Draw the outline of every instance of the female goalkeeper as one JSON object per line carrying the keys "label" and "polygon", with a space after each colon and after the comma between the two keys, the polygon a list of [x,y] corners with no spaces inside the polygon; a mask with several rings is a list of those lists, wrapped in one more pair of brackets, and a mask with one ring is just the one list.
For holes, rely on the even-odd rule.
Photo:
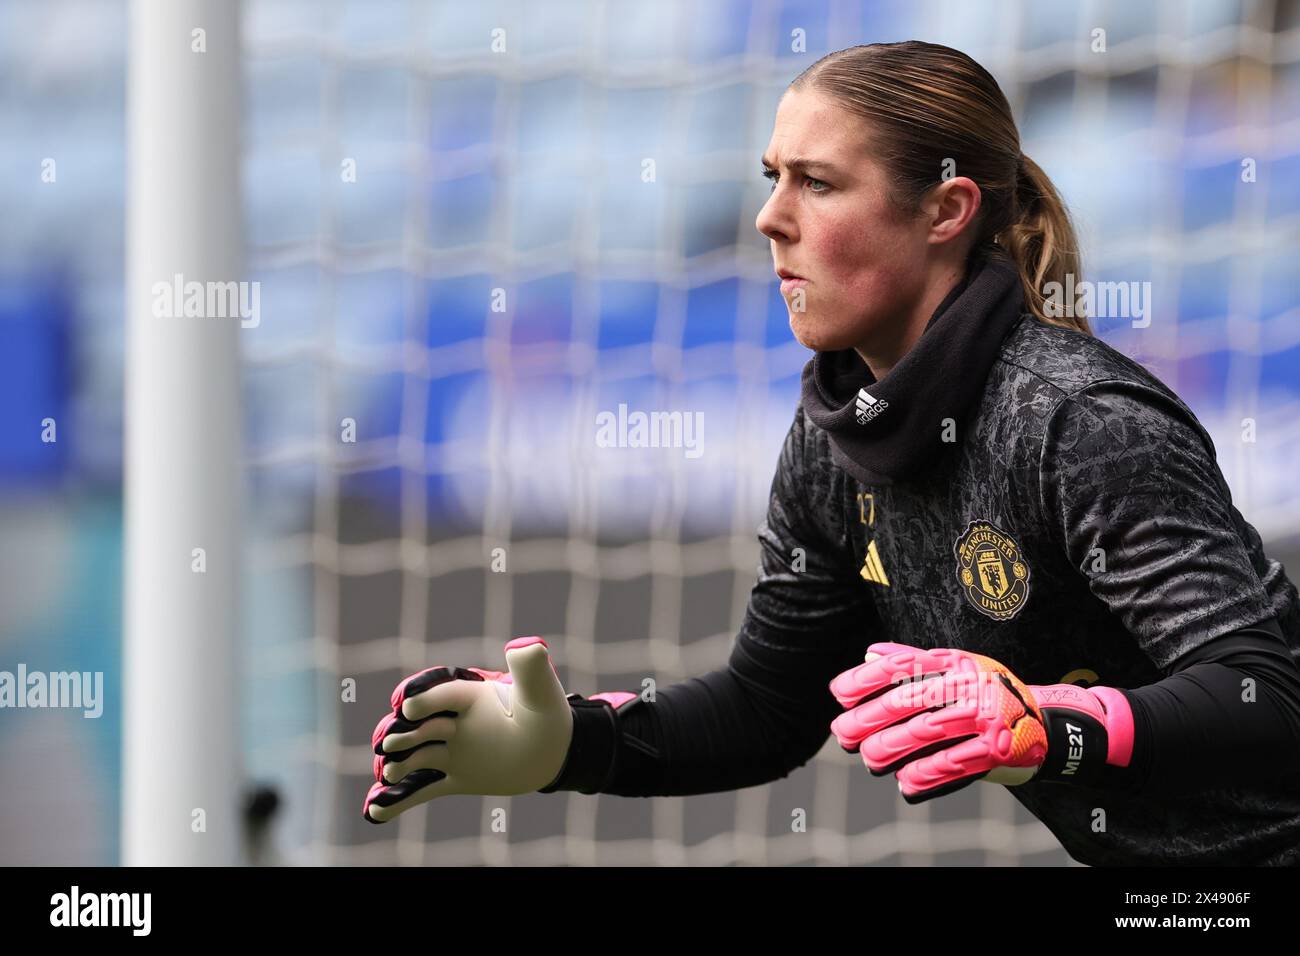
{"label": "female goalkeeper", "polygon": [[1078,287],[1077,241],[1060,197],[1041,169],[1022,153],[1009,105],[993,78],[966,55],[943,46],[910,42],[853,47],[824,57],[796,79],[781,100],[762,167],[773,189],[755,224],[769,240],[795,337],[815,354],[803,372],[802,397],[780,457],[760,538],[762,567],[727,667],[658,691],[653,702],[630,693],[565,696],[540,637],[506,644],[508,672],[436,666],[402,682],[374,735],[376,780],[362,812],[378,823],[439,795],[570,791],[638,796],[698,794],[765,784],[808,762],[832,733],[876,775],[891,774],[913,804],[982,780],[1006,785],[1078,861],[1091,864],[1300,864],[1300,597],[1231,500],[1208,435],[1182,400],[1140,366],[1099,341],[1061,290]]}

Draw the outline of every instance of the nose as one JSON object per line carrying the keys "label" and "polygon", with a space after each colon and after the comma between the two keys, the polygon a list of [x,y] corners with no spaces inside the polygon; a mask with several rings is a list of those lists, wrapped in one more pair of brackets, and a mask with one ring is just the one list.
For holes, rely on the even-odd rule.
{"label": "nose", "polygon": [[771,193],[756,217],[755,226],[760,233],[771,240],[794,241],[797,237],[797,228],[789,209],[783,188],[778,184],[777,188]]}

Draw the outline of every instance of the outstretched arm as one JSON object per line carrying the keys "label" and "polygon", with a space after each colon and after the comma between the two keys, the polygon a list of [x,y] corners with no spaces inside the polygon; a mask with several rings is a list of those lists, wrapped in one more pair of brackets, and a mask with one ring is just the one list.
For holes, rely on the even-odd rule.
{"label": "outstretched arm", "polygon": [[[770,493],[768,515],[759,530],[761,558],[758,580],[751,594],[743,624],[726,667],[658,690],[653,703],[627,693],[597,695],[587,701],[573,694],[574,736],[563,771],[543,792],[563,790],[631,796],[685,795],[738,789],[779,779],[815,756],[829,735],[829,724],[840,708],[827,687],[833,676],[859,660],[880,629],[869,595],[833,530],[824,527],[839,515],[829,498],[829,476],[805,468],[811,442],[800,407],[784,444]],[[803,560],[796,566],[794,549],[802,549]]]}

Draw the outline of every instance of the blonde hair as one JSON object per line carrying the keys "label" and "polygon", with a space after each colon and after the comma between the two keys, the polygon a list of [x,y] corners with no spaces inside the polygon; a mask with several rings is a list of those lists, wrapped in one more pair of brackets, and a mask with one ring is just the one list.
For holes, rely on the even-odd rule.
{"label": "blonde hair", "polygon": [[992,76],[969,56],[949,47],[917,41],[856,46],[824,56],[793,80],[790,89],[813,88],[868,121],[872,147],[893,182],[893,203],[906,215],[914,215],[923,196],[942,181],[940,174],[954,162],[959,174],[971,178],[981,189],[981,208],[975,223],[976,237],[972,249],[993,245],[1002,248],[1019,269],[1027,309],[1040,321],[1092,334],[1086,315],[1050,316],[1046,314],[1043,289],[1053,281],[1066,288],[1066,274],[1081,278],[1081,261],[1076,234],[1066,206],[1045,172],[1020,150],[1019,133],[1006,98]]}

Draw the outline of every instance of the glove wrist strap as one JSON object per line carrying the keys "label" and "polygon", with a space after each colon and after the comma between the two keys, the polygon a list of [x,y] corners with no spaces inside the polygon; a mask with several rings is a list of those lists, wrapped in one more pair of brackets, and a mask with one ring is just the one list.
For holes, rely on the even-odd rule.
{"label": "glove wrist strap", "polygon": [[1127,768],[1132,758],[1134,736],[1132,711],[1127,698],[1118,690],[1106,687],[1087,688],[1068,684],[1037,686],[1032,689],[1042,713],[1048,736],[1048,754],[1037,775],[1039,779],[1071,782],[1086,786],[1104,786],[1114,775],[1114,768]]}
{"label": "glove wrist strap", "polygon": [[550,793],[562,790],[593,794],[602,792],[614,776],[619,736],[617,717],[614,707],[604,700],[585,699],[578,693],[567,695],[573,718],[573,735],[564,765],[556,779],[538,792]]}

